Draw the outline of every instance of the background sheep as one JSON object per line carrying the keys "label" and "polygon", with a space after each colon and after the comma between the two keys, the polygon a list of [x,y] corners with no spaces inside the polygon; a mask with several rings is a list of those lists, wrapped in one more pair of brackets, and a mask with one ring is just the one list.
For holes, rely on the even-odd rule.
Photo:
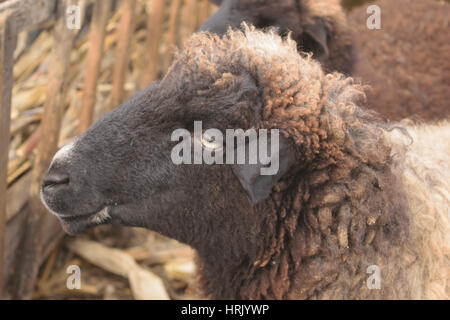
{"label": "background sheep", "polygon": [[243,21],[258,28],[277,27],[280,34],[285,34],[292,32],[291,37],[297,42],[299,51],[313,52],[314,58],[320,61],[326,71],[337,71],[347,74],[353,71],[354,56],[353,58],[352,36],[344,11],[337,0],[302,1],[292,0],[271,1],[267,0],[217,0],[212,2],[221,6],[218,11],[200,27],[200,31],[208,31],[220,34],[225,34],[229,26],[236,28],[240,26]]}
{"label": "background sheep", "polygon": [[286,0],[280,1],[256,0],[225,0],[212,2],[221,3],[219,11],[204,24],[201,29],[223,34],[228,26],[238,27],[243,20],[260,28],[276,25],[282,34],[292,30],[292,38],[298,42],[299,51],[314,52],[314,57],[322,63],[326,71],[337,71],[350,74],[364,83],[372,86],[372,90],[367,90],[368,106],[392,119],[399,119],[413,115],[428,119],[436,119],[450,115],[448,103],[450,96],[450,60],[447,55],[450,50],[449,19],[450,7],[448,3],[431,0],[383,0],[375,2],[381,9],[382,30],[369,30],[365,24],[369,16],[366,12],[366,5],[350,13],[347,21],[338,0]]}
{"label": "background sheep", "polygon": [[[300,57],[292,40],[285,41],[273,34],[247,30],[229,33],[224,39],[208,34],[194,35],[161,82],[157,82],[97,122],[71,145],[58,152],[47,174],[42,190],[43,202],[57,215],[68,232],[76,233],[96,224],[109,223],[150,228],[186,243],[198,250],[202,288],[212,298],[278,299],[335,298],[448,298],[449,235],[449,169],[450,133],[449,124],[407,127],[410,135],[377,121],[376,116],[355,105],[363,92],[353,81],[338,74],[324,75],[319,64],[306,57]],[[256,205],[251,202],[240,184],[246,169],[240,174],[227,165],[174,165],[170,159],[171,148],[170,135],[176,128],[191,128],[194,120],[202,120],[205,128],[279,128],[284,141],[291,146],[280,151],[280,158],[289,159],[286,176],[263,186],[272,190],[269,196]],[[366,284],[367,268],[376,264],[381,270],[381,289],[369,290]],[[256,184],[262,176],[255,176]]]}

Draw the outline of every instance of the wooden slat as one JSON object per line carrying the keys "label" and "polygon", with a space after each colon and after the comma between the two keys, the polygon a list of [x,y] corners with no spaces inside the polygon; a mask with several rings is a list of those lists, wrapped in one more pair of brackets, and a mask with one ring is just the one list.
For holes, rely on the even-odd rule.
{"label": "wooden slat", "polygon": [[3,295],[4,263],[5,242],[6,208],[6,200],[8,156],[10,133],[10,116],[13,81],[13,58],[17,37],[11,31],[10,25],[11,11],[4,11],[0,16],[0,101],[1,105],[0,114],[0,299]]}
{"label": "wooden slat", "polygon": [[116,56],[113,74],[112,91],[112,102],[110,106],[111,110],[121,104],[124,98],[124,84],[126,76],[126,71],[128,70],[129,56],[129,49],[133,30],[134,32],[134,24],[136,9],[136,0],[123,0],[121,11],[122,14],[119,28],[118,43],[117,42]]}
{"label": "wooden slat", "polygon": [[17,213],[23,208],[29,199],[27,195],[32,181],[32,177],[31,173],[27,173],[16,182],[8,189],[6,194],[7,198],[6,211],[6,222],[12,220]]}
{"label": "wooden slat", "polygon": [[11,30],[14,35],[29,27],[46,21],[55,17],[55,9],[57,1],[60,2],[60,0],[11,0],[0,4],[0,13],[3,12],[8,11],[12,12],[11,23]]}
{"label": "wooden slat", "polygon": [[[19,298],[17,294],[17,289],[22,281],[23,276],[17,268],[23,264],[23,254],[19,254],[27,249],[26,242],[22,241],[27,234],[25,227],[27,217],[30,215],[31,211],[29,203],[28,203],[16,214],[8,222],[5,234],[6,243],[8,244],[5,256],[5,261],[4,268],[7,281],[5,284],[5,293],[4,297],[7,299]],[[42,228],[41,247],[41,253],[35,265],[41,265],[60,240],[64,234],[57,219],[45,219]]]}
{"label": "wooden slat", "polygon": [[147,31],[145,57],[145,66],[141,78],[140,87],[144,88],[158,78],[159,64],[160,60],[159,49],[162,33],[162,28],[164,16],[164,9],[166,0],[152,0],[147,23]]}
{"label": "wooden slat", "polygon": [[181,0],[172,0],[171,2],[170,11],[169,24],[167,36],[167,53],[165,59],[164,69],[167,70],[171,63],[172,63],[174,50],[177,44],[177,24],[179,19],[179,15],[181,4]]}
{"label": "wooden slat", "polygon": [[64,108],[65,97],[67,86],[67,76],[70,64],[70,55],[76,33],[77,32],[66,27],[66,6],[78,3],[76,0],[61,0],[58,4],[57,13],[58,19],[53,32],[53,44],[50,56],[48,80],[46,94],[46,99],[41,127],[41,136],[46,138],[40,140],[32,174],[32,180],[30,192],[30,210],[24,226],[25,231],[21,243],[21,250],[15,260],[20,262],[16,267],[14,292],[11,293],[12,297],[21,299],[30,297],[43,252],[43,239],[50,232],[43,227],[49,224],[49,220],[56,220],[56,218],[50,215],[41,203],[39,195],[43,177],[57,149]]}
{"label": "wooden slat", "polygon": [[94,108],[96,100],[97,84],[100,72],[101,57],[103,52],[106,27],[111,7],[111,0],[103,0],[95,2],[89,37],[89,48],[86,65],[86,72],[83,89],[83,97],[79,128],[79,134],[83,133],[92,123]]}
{"label": "wooden slat", "polygon": [[201,4],[200,9],[199,18],[197,26],[198,29],[210,16],[211,14],[211,2],[210,4],[209,0],[201,0]]}
{"label": "wooden slat", "polygon": [[3,298],[8,299],[12,298],[11,295],[12,291],[12,287],[14,287],[14,281],[17,280],[15,276],[17,270],[13,267],[22,263],[18,260],[19,256],[18,254],[20,244],[24,233],[25,233],[24,227],[29,210],[25,210],[28,206],[26,205],[23,209],[18,212],[8,223],[4,235],[5,239],[5,243],[9,244],[5,247],[4,264],[3,262],[4,270],[4,293]]}
{"label": "wooden slat", "polygon": [[183,9],[182,20],[182,40],[184,41],[188,39],[196,30],[198,18],[198,12],[197,7],[198,3],[197,0],[186,0],[185,5]]}

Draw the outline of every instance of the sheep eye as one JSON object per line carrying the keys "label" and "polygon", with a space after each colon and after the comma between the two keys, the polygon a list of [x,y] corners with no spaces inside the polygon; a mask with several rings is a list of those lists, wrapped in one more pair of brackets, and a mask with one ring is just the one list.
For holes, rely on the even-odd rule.
{"label": "sheep eye", "polygon": [[201,139],[202,145],[206,148],[216,150],[220,149],[223,147],[221,142],[216,140],[216,138],[207,134],[203,133],[205,134],[202,134]]}

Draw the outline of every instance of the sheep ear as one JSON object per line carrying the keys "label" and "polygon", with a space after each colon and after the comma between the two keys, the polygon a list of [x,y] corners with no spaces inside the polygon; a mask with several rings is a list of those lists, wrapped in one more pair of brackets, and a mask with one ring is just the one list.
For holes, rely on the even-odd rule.
{"label": "sheep ear", "polygon": [[[258,203],[267,198],[276,184],[282,177],[296,162],[295,150],[290,142],[284,138],[279,138],[279,148],[272,148],[272,143],[274,143],[271,138],[268,138],[271,152],[270,155],[271,162],[267,165],[261,164],[258,158],[257,164],[238,164],[232,166],[232,170],[239,180],[244,189],[254,204]],[[248,145],[246,145],[246,150],[247,154],[246,159],[249,159],[248,154]]]}
{"label": "sheep ear", "polygon": [[313,52],[313,57],[320,61],[324,60],[328,57],[329,53],[327,39],[327,30],[322,20],[316,20],[314,24],[309,25],[305,26],[304,32],[299,42],[301,50],[308,52]]}

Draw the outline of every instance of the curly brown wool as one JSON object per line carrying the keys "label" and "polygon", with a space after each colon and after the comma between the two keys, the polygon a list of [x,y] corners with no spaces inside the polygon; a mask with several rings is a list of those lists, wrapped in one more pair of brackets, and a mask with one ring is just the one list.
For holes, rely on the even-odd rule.
{"label": "curly brown wool", "polygon": [[[422,154],[422,146],[429,146],[425,140],[408,147],[410,135],[417,139],[416,134],[422,127],[398,125],[411,133],[406,135],[380,120],[376,114],[358,107],[364,95],[361,87],[340,74],[324,74],[319,64],[306,55],[298,55],[294,40],[283,40],[272,32],[264,33],[245,26],[245,32],[231,31],[222,39],[206,33],[194,36],[177,56],[175,63],[161,84],[170,92],[181,87],[184,99],[194,99],[196,108],[188,112],[195,115],[201,109],[214,107],[200,102],[207,97],[218,99],[245,95],[249,88],[244,87],[243,76],[249,76],[257,85],[258,94],[246,98],[227,119],[217,119],[217,127],[232,127],[237,124],[258,128],[276,128],[296,145],[298,164],[275,186],[269,200],[249,208],[236,193],[234,203],[242,204],[233,211],[215,197],[214,207],[223,225],[204,243],[191,243],[199,252],[199,273],[203,290],[207,296],[224,299],[305,299],[444,298],[449,296],[448,263],[448,216],[444,213],[450,202],[448,179],[437,178],[433,187],[419,188],[424,176],[449,175],[439,171],[446,150],[450,150],[448,142],[433,153]],[[370,291],[366,284],[369,265],[378,265],[382,271],[382,288]],[[450,136],[449,124],[423,127],[440,136]],[[447,196],[430,202],[435,187],[447,190]],[[425,204],[418,211],[413,204],[424,200]],[[420,223],[431,218],[435,223],[431,226]],[[428,164],[424,165],[414,157],[419,154]],[[223,251],[216,250],[219,243],[225,243]],[[234,185],[224,177],[222,182]],[[204,226],[207,231],[213,226]],[[225,211],[228,218],[222,218]],[[241,221],[243,225],[232,222]]]}

